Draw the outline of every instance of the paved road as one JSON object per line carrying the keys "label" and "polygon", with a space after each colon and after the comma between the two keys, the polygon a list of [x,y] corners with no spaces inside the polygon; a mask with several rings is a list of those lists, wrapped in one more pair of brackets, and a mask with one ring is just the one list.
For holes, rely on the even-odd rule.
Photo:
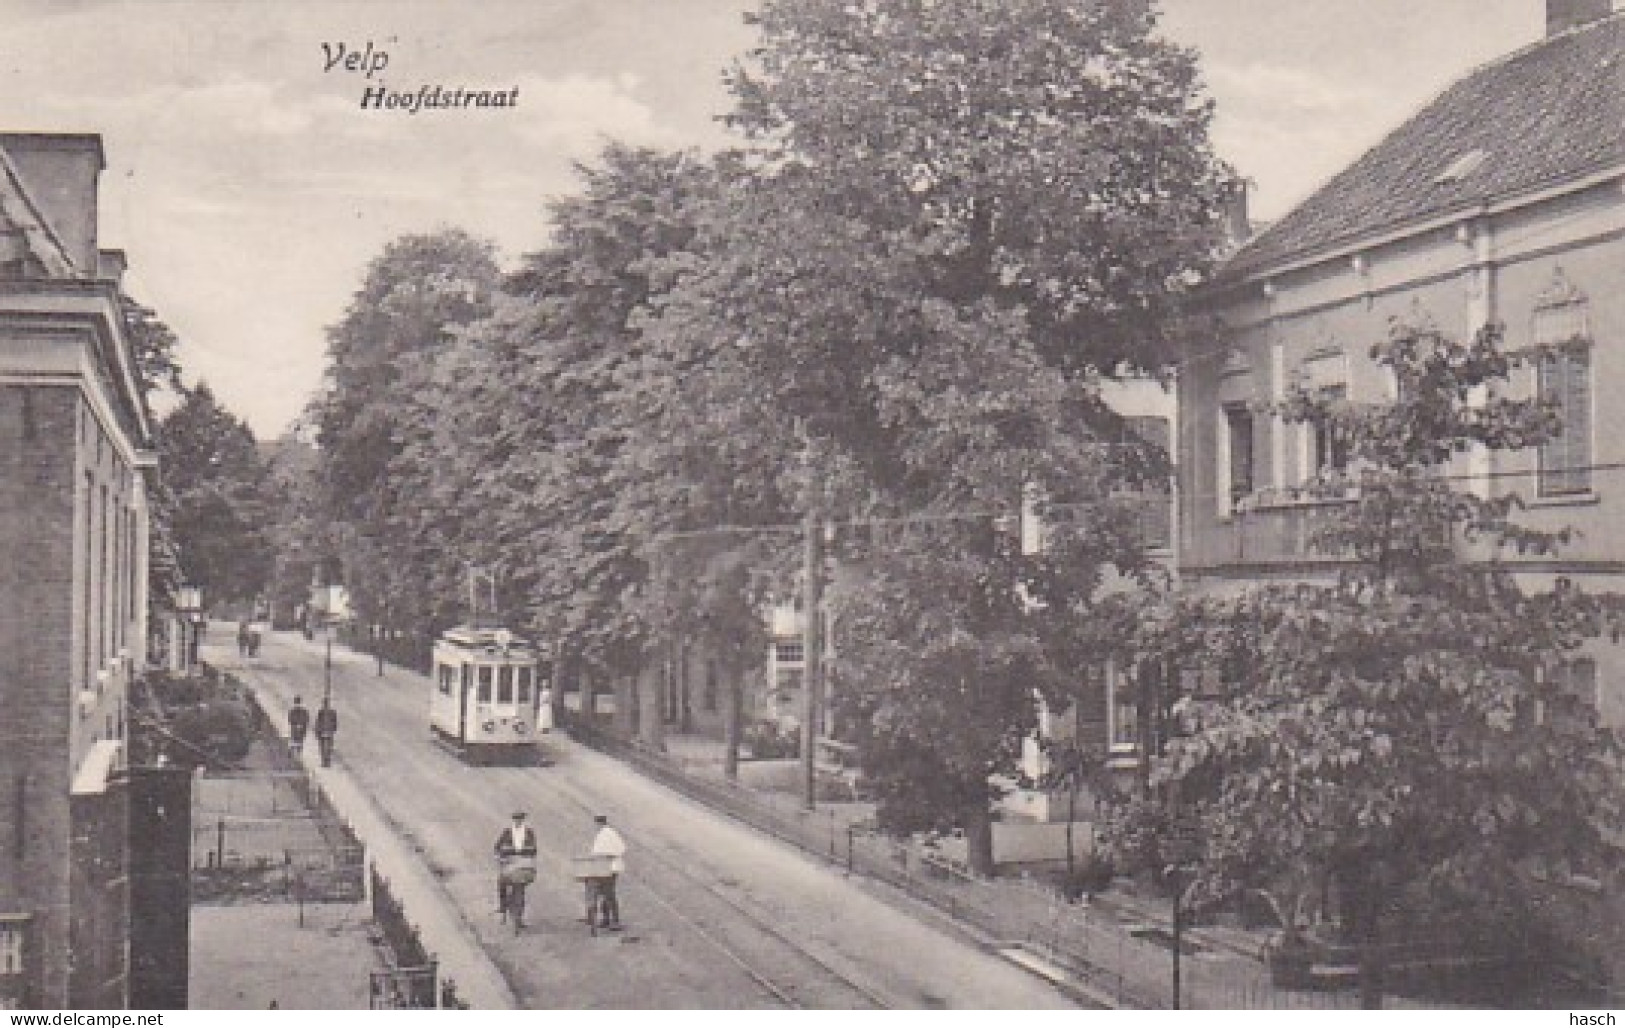
{"label": "paved road", "polygon": [[[337,757],[429,867],[511,984],[521,1006],[533,1008],[1068,1008],[1073,1005],[1051,986],[963,939],[910,916],[872,894],[874,888],[682,798],[606,757],[555,736],[545,745],[553,767],[468,768],[430,742],[427,725],[428,679],[392,668],[380,679],[370,658],[334,647],[333,694],[341,718]],[[586,850],[599,811],[619,827],[632,848],[620,893],[627,932],[591,938],[582,921],[580,888],[569,876],[570,857]],[[239,670],[248,682],[286,704],[297,692],[314,708],[322,694],[323,656],[319,644],[280,632],[268,637],[258,659],[242,661],[229,646],[207,647],[206,660]],[[540,840],[539,880],[530,890],[526,932],[516,938],[496,916],[492,843],[513,809],[527,809]]]}

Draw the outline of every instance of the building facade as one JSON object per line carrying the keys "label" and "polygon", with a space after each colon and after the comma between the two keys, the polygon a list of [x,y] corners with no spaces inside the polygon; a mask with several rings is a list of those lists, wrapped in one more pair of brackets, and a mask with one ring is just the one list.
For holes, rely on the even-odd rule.
{"label": "building facade", "polygon": [[132,676],[146,663],[148,477],[154,470],[152,434],[118,304],[122,255],[97,249],[97,182],[104,161],[98,136],[0,133],[0,1007],[121,1007],[129,1004],[129,777],[124,766],[126,696]]}
{"label": "building facade", "polygon": [[[1547,38],[1468,74],[1310,198],[1234,254],[1209,298],[1220,329],[1186,355],[1181,377],[1181,576],[1189,586],[1213,590],[1273,578],[1324,573],[1336,560],[1309,545],[1326,503],[1301,488],[1340,456],[1335,443],[1307,424],[1287,422],[1262,410],[1300,388],[1358,403],[1391,399],[1396,385],[1369,354],[1395,319],[1426,324],[1463,341],[1490,323],[1504,326],[1506,348],[1561,347],[1561,351],[1514,373],[1510,395],[1543,397],[1556,404],[1565,426],[1556,441],[1523,452],[1466,452],[1451,470],[1482,496],[1515,493],[1526,503],[1520,520],[1538,529],[1574,528],[1576,536],[1555,558],[1508,558],[1537,587],[1562,574],[1590,589],[1625,588],[1625,539],[1616,530],[1625,509],[1625,411],[1603,402],[1625,370],[1625,48],[1625,20],[1604,0],[1550,0]],[[1604,646],[1593,669],[1599,706],[1612,723],[1625,725],[1625,654]]]}
{"label": "building facade", "polygon": [[[1464,341],[1489,324],[1503,327],[1505,348],[1530,354],[1502,392],[1513,398],[1540,397],[1555,406],[1562,433],[1548,443],[1518,451],[1469,450],[1457,456],[1448,472],[1481,496],[1519,496],[1518,521],[1538,530],[1574,530],[1557,555],[1496,555],[1529,588],[1548,590],[1561,576],[1591,592],[1625,590],[1625,407],[1610,403],[1615,383],[1625,389],[1625,17],[1607,0],[1548,0],[1545,38],[1467,73],[1295,209],[1238,249],[1205,296],[1215,331],[1185,354],[1180,379],[1180,574],[1186,589],[1226,594],[1267,580],[1316,578],[1335,571],[1337,558],[1311,546],[1319,522],[1336,502],[1301,488],[1319,473],[1344,461],[1336,439],[1268,412],[1297,389],[1359,404],[1392,401],[1397,385],[1369,354],[1395,321],[1428,326]],[[1549,907],[1590,930],[1616,981],[1625,980],[1619,880],[1555,886]],[[1625,729],[1625,647],[1604,638],[1561,671],[1594,700],[1603,723]]]}

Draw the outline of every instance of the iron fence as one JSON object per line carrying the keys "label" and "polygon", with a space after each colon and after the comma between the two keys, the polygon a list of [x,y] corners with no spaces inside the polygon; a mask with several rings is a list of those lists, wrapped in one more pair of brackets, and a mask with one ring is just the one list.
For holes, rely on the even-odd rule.
{"label": "iron fence", "polygon": [[[369,866],[372,917],[384,946],[390,967],[371,976],[369,995],[372,1008],[433,1008],[437,1006],[437,961],[423,944],[417,926],[411,923],[401,902],[393,895],[387,879],[380,874],[374,864]],[[447,989],[446,1006],[460,1006],[453,989]]]}
{"label": "iron fence", "polygon": [[[758,792],[726,780],[692,775],[677,761],[610,736],[576,727],[576,737],[629,763],[648,776],[713,809],[857,875],[879,881],[975,930],[999,948],[1021,951],[1021,959],[1052,965],[1080,987],[1081,999],[1100,1005],[1140,1009],[1175,1007],[1173,988],[1175,954],[1171,934],[1159,924],[1142,924],[1085,903],[1072,903],[1048,886],[1028,879],[985,879],[970,873],[963,865],[841,819],[836,804],[810,811],[795,797]],[[1195,1009],[1350,1009],[1359,1006],[1359,995],[1351,987],[1285,988],[1273,981],[1269,968],[1259,959],[1199,940],[1200,931],[1185,935],[1179,955],[1179,1007]],[[1400,999],[1393,1006],[1447,1006],[1447,999]],[[1448,996],[1448,990],[1430,991],[1429,996]]]}

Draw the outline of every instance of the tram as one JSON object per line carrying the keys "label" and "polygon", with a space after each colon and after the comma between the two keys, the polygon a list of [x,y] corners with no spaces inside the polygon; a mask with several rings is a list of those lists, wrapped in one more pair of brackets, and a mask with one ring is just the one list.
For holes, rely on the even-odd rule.
{"label": "tram", "polygon": [[445,631],[435,645],[429,724],[435,741],[470,763],[537,763],[537,740],[551,728],[551,705],[540,672],[537,649],[499,624],[476,621]]}

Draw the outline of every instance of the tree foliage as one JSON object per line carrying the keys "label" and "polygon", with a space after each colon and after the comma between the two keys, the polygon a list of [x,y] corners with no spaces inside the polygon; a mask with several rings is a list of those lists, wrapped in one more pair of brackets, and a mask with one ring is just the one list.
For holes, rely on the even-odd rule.
{"label": "tree foliage", "polygon": [[449,467],[423,461],[422,441],[433,432],[439,402],[432,370],[462,328],[489,314],[499,275],[492,245],[454,228],[396,239],[371,263],[343,318],[329,330],[329,378],[311,413],[321,451],[322,490],[333,546],[342,554],[345,580],[356,608],[367,622],[423,627],[430,622],[430,610],[440,595],[429,575],[444,555],[449,530],[434,500]]}
{"label": "tree foliage", "polygon": [[206,382],[184,392],[182,402],[157,427],[168,535],[176,549],[186,582],[202,587],[208,603],[247,601],[260,596],[268,580],[271,560],[267,535],[269,517],[264,490],[266,470],[249,427],[220,405]]}
{"label": "tree foliage", "polygon": [[[1114,575],[1139,570],[1143,547],[1114,491],[1134,485],[1117,418],[1101,398],[1102,379],[1166,362],[1177,290],[1203,270],[1213,245],[1212,202],[1223,171],[1205,142],[1210,107],[1197,89],[1193,55],[1156,37],[1153,4],[815,2],[766,4],[757,17],[763,44],[730,78],[738,104],[731,120],[752,140],[721,242],[673,295],[662,318],[684,314],[722,344],[719,360],[740,367],[780,416],[769,422],[801,469],[790,496],[796,507],[887,525],[847,545],[867,577],[834,611],[841,693],[890,828],[960,825],[970,832],[973,864],[988,868],[990,776],[1012,774],[1021,739],[1035,727],[1037,694],[1058,700],[1077,685],[1072,641]],[[992,526],[1019,518],[1024,500],[1043,508],[1050,526],[1044,554],[1025,553],[1017,538]]]}

